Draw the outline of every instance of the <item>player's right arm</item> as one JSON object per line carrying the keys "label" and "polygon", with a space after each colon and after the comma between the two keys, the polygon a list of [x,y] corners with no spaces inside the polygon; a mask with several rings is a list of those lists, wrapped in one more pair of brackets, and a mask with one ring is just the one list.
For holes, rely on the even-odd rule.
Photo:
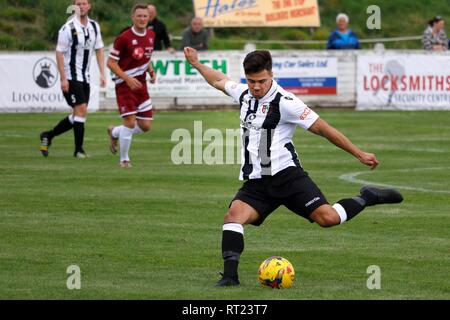
{"label": "player's right arm", "polygon": [[126,74],[121,68],[118,63],[118,60],[116,60],[110,56],[108,59],[107,64],[108,68],[117,76],[126,82],[126,83],[132,90],[136,90],[142,88],[142,85],[140,81]]}
{"label": "player's right arm", "polygon": [[136,90],[142,88],[142,85],[140,81],[126,74],[124,70],[119,66],[119,62],[121,58],[126,53],[126,42],[120,35],[115,41],[112,49],[111,49],[107,63],[107,67],[118,77],[122,79],[132,90]]}
{"label": "player's right arm", "polygon": [[59,71],[60,77],[61,88],[64,93],[67,93],[69,90],[69,83],[65,74],[64,61],[64,56],[62,52],[56,51],[56,58],[58,70]]}
{"label": "player's right arm", "polygon": [[190,47],[184,48],[184,53],[187,60],[193,67],[197,69],[206,81],[212,86],[228,95],[229,93],[225,89],[226,83],[231,80],[225,75],[219,71],[213,69],[199,62],[197,50]]}
{"label": "player's right arm", "polygon": [[69,83],[66,76],[65,71],[65,60],[64,53],[68,51],[70,47],[70,37],[68,34],[68,27],[64,25],[59,32],[58,36],[58,40],[56,50],[56,56],[57,66],[60,76],[61,89],[66,94],[69,90]]}

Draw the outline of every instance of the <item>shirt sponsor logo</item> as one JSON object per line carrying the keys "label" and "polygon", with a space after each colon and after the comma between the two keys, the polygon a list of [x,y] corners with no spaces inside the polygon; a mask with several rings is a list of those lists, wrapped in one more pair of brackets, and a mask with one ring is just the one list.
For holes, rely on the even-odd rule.
{"label": "shirt sponsor logo", "polygon": [[316,202],[321,199],[319,197],[315,197],[315,198],[305,204],[305,207],[307,207]]}
{"label": "shirt sponsor logo", "polygon": [[241,120],[241,126],[250,130],[255,131],[259,131],[262,129],[260,128],[259,128],[251,124],[253,123],[249,122],[245,122]]}
{"label": "shirt sponsor logo", "polygon": [[256,119],[256,114],[250,114],[247,119],[247,122],[251,122]]}
{"label": "shirt sponsor logo", "polygon": [[300,120],[305,120],[307,117],[312,111],[309,107],[306,107],[304,111],[300,116]]}

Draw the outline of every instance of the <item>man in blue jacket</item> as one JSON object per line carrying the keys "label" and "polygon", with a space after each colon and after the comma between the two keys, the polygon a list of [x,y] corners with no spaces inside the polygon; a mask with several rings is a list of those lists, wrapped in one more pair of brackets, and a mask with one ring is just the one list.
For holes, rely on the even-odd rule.
{"label": "man in blue jacket", "polygon": [[349,17],[343,13],[339,13],[336,19],[337,28],[330,34],[327,45],[327,49],[360,49],[359,41],[356,35],[352,30],[348,28],[349,21]]}

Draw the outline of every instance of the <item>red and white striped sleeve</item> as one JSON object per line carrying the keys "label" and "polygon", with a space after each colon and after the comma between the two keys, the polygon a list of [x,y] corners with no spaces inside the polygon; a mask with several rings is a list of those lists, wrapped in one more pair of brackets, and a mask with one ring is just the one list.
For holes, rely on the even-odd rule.
{"label": "red and white striped sleeve", "polygon": [[125,40],[124,42],[123,37],[120,36],[118,37],[117,37],[111,50],[110,51],[109,57],[113,59],[118,61],[120,60],[122,55],[125,48]]}

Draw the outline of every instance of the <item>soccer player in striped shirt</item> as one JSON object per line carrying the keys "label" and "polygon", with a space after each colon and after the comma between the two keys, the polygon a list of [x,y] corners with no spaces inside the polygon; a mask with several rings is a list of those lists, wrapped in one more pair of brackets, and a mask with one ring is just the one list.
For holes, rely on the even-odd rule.
{"label": "soccer player in striped shirt", "polygon": [[199,62],[197,51],[192,48],[185,48],[184,53],[190,64],[197,69],[210,85],[230,96],[240,104],[240,111],[242,150],[241,156],[243,160],[239,178],[245,182],[232,201],[224,220],[222,236],[222,253],[224,261],[224,271],[221,279],[217,282],[216,286],[230,286],[239,285],[238,272],[238,263],[244,248],[244,225],[250,224],[260,226],[270,214],[282,205],[298,215],[323,227],[333,227],[353,218],[366,207],[386,203],[398,203],[403,201],[401,194],[393,189],[382,189],[369,186],[363,187],[358,195],[337,201],[334,205],[330,205],[319,188],[309,176],[301,164],[292,141],[297,126],[328,139],[333,144],[351,154],[363,164],[374,169],[378,166],[379,162],[374,154],[362,151],[345,136],[322,119],[296,96],[280,87],[273,78],[271,53],[264,50],[258,50],[248,54],[243,63],[247,84],[237,84],[219,71],[214,70]]}
{"label": "soccer player in striped shirt", "polygon": [[87,16],[92,6],[88,0],[75,0],[73,4],[79,7],[79,15],[72,18],[60,29],[56,51],[56,55],[58,70],[60,74],[61,88],[64,96],[68,105],[72,107],[73,113],[62,120],[51,130],[42,132],[40,136],[41,143],[40,150],[43,156],[48,157],[50,148],[53,138],[73,129],[75,146],[74,156],[78,158],[86,158],[87,155],[83,147],[85,129],[85,125],[90,94],[90,76],[89,72],[91,59],[94,52],[96,56],[100,71],[100,85],[104,88],[106,84],[105,75],[103,42],[99,24]]}

